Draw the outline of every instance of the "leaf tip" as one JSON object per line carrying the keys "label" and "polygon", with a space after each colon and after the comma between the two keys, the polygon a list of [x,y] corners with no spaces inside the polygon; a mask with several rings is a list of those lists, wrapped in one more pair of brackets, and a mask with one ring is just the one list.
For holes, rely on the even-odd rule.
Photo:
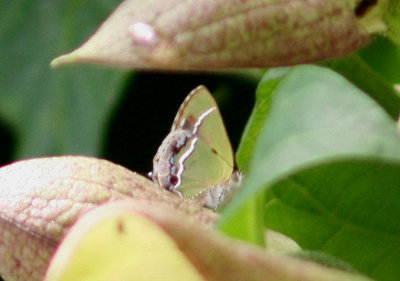
{"label": "leaf tip", "polygon": [[72,52],[73,53],[69,53],[58,56],[51,60],[50,65],[50,67],[54,69],[67,64],[75,63],[79,61],[78,56]]}

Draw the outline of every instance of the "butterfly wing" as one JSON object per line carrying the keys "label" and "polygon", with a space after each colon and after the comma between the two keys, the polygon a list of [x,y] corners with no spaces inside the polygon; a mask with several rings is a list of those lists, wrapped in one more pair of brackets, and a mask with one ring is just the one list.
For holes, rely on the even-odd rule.
{"label": "butterfly wing", "polygon": [[199,137],[193,137],[181,151],[176,156],[174,161],[178,164],[176,169],[182,171],[178,179],[180,183],[175,187],[185,198],[192,198],[206,189],[211,187],[216,186],[228,181],[233,171],[233,166],[227,163],[226,160],[220,157]]}
{"label": "butterfly wing", "polygon": [[175,163],[180,162],[178,166],[182,172],[179,179],[179,184],[176,188],[186,197],[192,197],[210,187],[222,184],[228,181],[234,170],[234,158],[232,148],[220,113],[214,99],[208,90],[203,86],[199,86],[189,94],[181,106],[175,119],[171,131],[175,131],[182,130],[191,131],[192,136],[186,143],[184,148],[179,151],[175,158]]}
{"label": "butterfly wing", "polygon": [[234,158],[232,148],[222,120],[222,118],[214,99],[207,89],[203,86],[199,86],[189,94],[182,104],[175,118],[171,131],[164,140],[153,160],[153,170],[152,177],[154,181],[167,190],[178,192],[185,197],[191,198],[214,186],[218,186],[227,182],[231,176],[234,170]]}
{"label": "butterfly wing", "polygon": [[199,121],[204,114],[212,108],[216,108],[211,113],[204,117],[196,133],[202,141],[214,151],[217,155],[225,160],[227,164],[233,167],[234,165],[234,157],[231,145],[218,107],[211,93],[203,86],[199,86],[190,92],[182,104],[175,118],[171,131],[181,129],[187,127],[188,123],[193,126]]}

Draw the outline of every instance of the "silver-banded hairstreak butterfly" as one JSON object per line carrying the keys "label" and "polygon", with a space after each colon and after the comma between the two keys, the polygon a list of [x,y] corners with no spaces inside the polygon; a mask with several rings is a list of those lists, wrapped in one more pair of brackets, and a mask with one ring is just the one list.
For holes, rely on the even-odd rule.
{"label": "silver-banded hairstreak butterfly", "polygon": [[150,174],[153,180],[163,188],[187,198],[202,202],[206,206],[212,209],[216,209],[226,203],[230,198],[233,192],[239,187],[242,176],[240,172],[236,171],[233,151],[220,113],[216,103],[209,91],[202,85],[190,92],[182,104],[175,118],[170,132],[160,146],[153,160],[153,170]]}

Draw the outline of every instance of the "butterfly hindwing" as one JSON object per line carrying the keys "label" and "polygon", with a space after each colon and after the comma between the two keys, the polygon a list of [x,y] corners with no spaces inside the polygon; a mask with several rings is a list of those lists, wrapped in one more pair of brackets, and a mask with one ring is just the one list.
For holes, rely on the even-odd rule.
{"label": "butterfly hindwing", "polygon": [[[176,157],[176,161],[183,158],[185,153],[189,153],[189,150],[192,149],[190,156],[182,160],[186,160],[182,164],[183,171],[180,185],[177,187],[184,197],[190,198],[203,191],[204,189],[224,183],[228,180],[233,171],[233,167],[228,165],[226,161],[214,153],[204,141],[200,138],[194,138]],[[196,142],[195,149],[191,148],[192,142]],[[178,167],[182,167],[179,164]]]}

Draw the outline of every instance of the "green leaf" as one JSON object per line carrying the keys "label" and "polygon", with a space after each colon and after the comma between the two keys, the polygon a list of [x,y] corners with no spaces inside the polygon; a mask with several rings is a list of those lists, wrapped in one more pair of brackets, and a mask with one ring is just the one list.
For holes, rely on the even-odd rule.
{"label": "green leaf", "polygon": [[399,1],[395,0],[389,0],[387,6],[387,8],[383,16],[386,23],[388,27],[388,29],[385,33],[385,35],[398,45],[400,45],[400,16],[399,18],[400,12],[400,5]]}
{"label": "green leaf", "polygon": [[259,135],[260,130],[265,122],[270,109],[272,96],[275,88],[291,68],[276,68],[268,71],[264,76],[260,83],[263,87],[258,86],[256,93],[256,101],[250,117],[242,136],[236,156],[238,166],[241,171],[245,172],[248,170],[254,151],[254,147]]}
{"label": "green leaf", "polygon": [[271,192],[274,198],[266,204],[265,215],[266,226],[290,236],[304,249],[318,250],[335,256],[351,264],[355,269],[378,280],[399,280],[400,274],[398,266],[400,259],[400,227],[397,215],[400,211],[399,203],[400,193],[399,185],[400,179],[400,164],[363,160],[365,161],[344,161],[323,165],[297,173],[273,186]]}
{"label": "green leaf", "polygon": [[400,67],[400,49],[382,40],[378,39],[365,49],[357,53],[332,61],[321,63],[340,73],[362,90],[382,106],[393,119],[397,119],[400,112],[400,97],[394,86],[398,79],[398,75]]}
{"label": "green leaf", "polygon": [[218,229],[226,233],[228,233],[233,237],[261,246],[265,246],[264,232],[264,224],[263,222],[264,218],[263,213],[264,199],[262,195],[256,194],[246,201],[246,203],[241,206],[240,210],[238,210],[234,220],[224,220],[220,221],[217,225]]}
{"label": "green leaf", "polygon": [[[251,196],[264,190],[268,199],[264,209],[266,227],[279,231],[291,237],[305,249],[321,251],[335,256],[351,264],[355,269],[379,280],[397,280],[400,276],[397,264],[400,260],[400,225],[396,214],[400,213],[400,138],[396,129],[395,123],[377,103],[342,77],[325,68],[313,66],[300,66],[292,69],[284,79],[275,87],[267,120],[264,124],[257,142],[249,173],[244,186],[234,202],[225,211],[224,221],[234,220],[240,207]],[[266,88],[270,87],[270,82],[264,81],[260,88],[266,83]]]}
{"label": "green leaf", "polygon": [[49,69],[50,59],[59,53],[70,49],[87,37],[110,11],[115,3],[109,0],[97,1],[21,1],[1,1],[0,6],[0,41],[2,60],[0,67],[0,116],[14,128],[17,139],[17,145],[14,157],[19,158],[53,154],[97,154],[100,147],[105,121],[110,109],[118,95],[123,74],[114,70],[84,67],[76,67],[53,71]]}
{"label": "green leaf", "polygon": [[360,57],[367,63],[371,66],[370,67],[382,76],[382,78],[390,84],[400,84],[400,46],[398,46],[383,37],[377,36],[370,44],[359,52]]}
{"label": "green leaf", "polygon": [[[270,108],[270,102],[275,88],[290,68],[276,68],[267,72],[261,81],[262,87],[258,87],[256,94],[256,101],[251,115],[245,129],[237,152],[236,158],[239,169],[246,174],[251,164],[251,160],[253,156],[255,143],[258,138],[261,128],[265,122]],[[241,239],[259,245],[265,245],[264,236],[264,232],[262,210],[264,202],[263,194],[257,194],[249,199],[241,208],[234,220],[222,220],[218,226],[220,230],[236,238]],[[242,225],[238,229],[237,225]]]}

